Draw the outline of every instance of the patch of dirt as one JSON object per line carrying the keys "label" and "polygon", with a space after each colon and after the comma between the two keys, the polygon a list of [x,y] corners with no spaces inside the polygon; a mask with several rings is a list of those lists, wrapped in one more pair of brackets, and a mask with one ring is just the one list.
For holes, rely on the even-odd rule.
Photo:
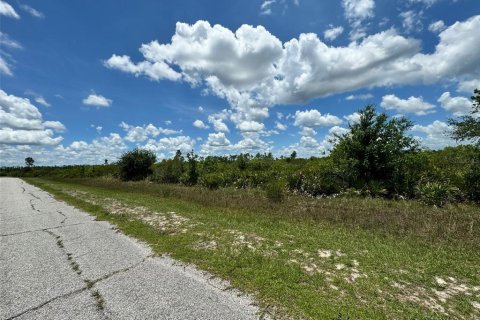
{"label": "patch of dirt", "polygon": [[216,250],[218,246],[217,241],[213,240],[209,240],[211,241],[198,241],[193,245],[194,249],[201,250]]}
{"label": "patch of dirt", "polygon": [[122,214],[136,216],[158,230],[172,235],[185,233],[192,229],[195,226],[199,223],[193,223],[187,218],[172,212],[162,213],[154,211],[142,206],[131,206],[112,198],[103,198],[89,194],[88,193],[74,190],[76,191],[66,191],[69,195],[77,197],[92,204],[99,205],[109,213],[115,215],[124,215]]}
{"label": "patch of dirt", "polygon": [[[469,286],[452,277],[443,277],[437,276],[433,279],[434,287],[430,288],[412,285],[407,282],[400,283],[396,282],[392,282],[392,287],[398,289],[397,297],[402,301],[415,303],[423,306],[433,311],[446,315],[454,315],[455,313],[450,303],[451,299],[461,295],[468,297],[473,297],[480,292],[480,287],[476,286]],[[480,310],[480,303],[474,301],[470,301],[471,304],[476,310],[477,315]]]}
{"label": "patch of dirt", "polygon": [[233,241],[231,244],[235,247],[239,248],[241,247],[245,247],[251,250],[256,251],[264,243],[265,239],[265,238],[259,236],[253,233],[245,233],[237,230],[229,229],[225,231],[227,232],[233,236]]}

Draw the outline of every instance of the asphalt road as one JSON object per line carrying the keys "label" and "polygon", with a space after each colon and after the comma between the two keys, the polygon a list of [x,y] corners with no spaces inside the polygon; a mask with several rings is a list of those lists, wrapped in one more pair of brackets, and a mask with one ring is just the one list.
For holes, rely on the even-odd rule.
{"label": "asphalt road", "polygon": [[0,319],[258,319],[258,310],[247,297],[229,289],[227,284],[189,266],[183,265],[167,257],[154,257],[148,247],[120,233],[110,223],[97,221],[90,215],[64,203],[55,200],[47,193],[18,179],[0,177]]}

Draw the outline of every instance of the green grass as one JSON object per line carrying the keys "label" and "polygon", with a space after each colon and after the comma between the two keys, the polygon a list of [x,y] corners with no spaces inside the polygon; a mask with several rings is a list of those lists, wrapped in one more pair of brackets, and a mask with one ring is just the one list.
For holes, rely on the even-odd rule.
{"label": "green grass", "polygon": [[478,207],[458,206],[441,209],[430,208],[413,202],[399,202],[371,199],[304,199],[300,197],[289,197],[281,203],[271,203],[258,193],[238,190],[209,191],[203,189],[101,180],[65,181],[38,179],[26,180],[48,191],[58,198],[115,224],[125,233],[146,242],[159,254],[168,253],[174,258],[197,266],[230,281],[233,286],[254,295],[261,306],[278,314],[296,318],[327,319],[346,318],[359,319],[479,318],[480,311],[473,306],[480,302],[480,252],[478,242]]}

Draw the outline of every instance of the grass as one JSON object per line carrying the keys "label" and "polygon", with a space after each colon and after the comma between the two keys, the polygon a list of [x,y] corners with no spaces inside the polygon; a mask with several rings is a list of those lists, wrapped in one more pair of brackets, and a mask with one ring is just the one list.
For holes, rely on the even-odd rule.
{"label": "grass", "polygon": [[38,179],[26,180],[48,191],[58,198],[92,213],[99,219],[112,222],[125,233],[148,243],[157,254],[168,253],[174,258],[197,266],[230,281],[233,286],[254,295],[262,307],[282,315],[295,318],[326,319],[349,318],[354,319],[429,318],[433,319],[480,318],[480,276],[478,270],[480,264],[478,207],[463,205],[437,209],[414,202],[398,202],[375,199],[308,199],[301,197],[289,196],[280,203],[273,203],[256,191],[234,190],[211,190],[141,183],[125,183],[109,180],[66,181]]}

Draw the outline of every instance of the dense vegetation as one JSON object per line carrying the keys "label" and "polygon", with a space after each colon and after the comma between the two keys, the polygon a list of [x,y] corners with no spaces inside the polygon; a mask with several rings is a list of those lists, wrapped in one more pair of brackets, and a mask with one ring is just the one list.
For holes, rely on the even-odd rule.
{"label": "dense vegetation", "polygon": [[[304,159],[297,157],[294,151],[290,157],[273,158],[272,154],[250,154],[198,157],[193,150],[184,157],[178,150],[173,158],[156,163],[155,155],[150,151],[136,149],[124,154],[116,164],[95,166],[33,167],[33,159],[28,159],[26,168],[0,168],[0,175],[35,177],[86,178],[110,176],[126,180],[138,180],[147,179],[152,182],[173,184],[198,185],[211,189],[225,188],[246,189],[263,189],[268,198],[274,201],[283,201],[285,192],[313,197],[336,196],[367,196],[397,199],[419,199],[428,204],[443,206],[447,203],[465,201],[480,202],[480,144],[451,147],[438,151],[421,150],[417,141],[406,134],[413,124],[405,118],[388,118],[386,114],[377,112],[373,106],[366,106],[360,113],[360,120],[349,125],[349,132],[335,137],[335,146],[328,157]],[[478,120],[474,113],[478,111],[478,98],[480,92],[475,90],[473,115],[450,121],[455,130],[453,134],[456,139],[477,142]]]}

